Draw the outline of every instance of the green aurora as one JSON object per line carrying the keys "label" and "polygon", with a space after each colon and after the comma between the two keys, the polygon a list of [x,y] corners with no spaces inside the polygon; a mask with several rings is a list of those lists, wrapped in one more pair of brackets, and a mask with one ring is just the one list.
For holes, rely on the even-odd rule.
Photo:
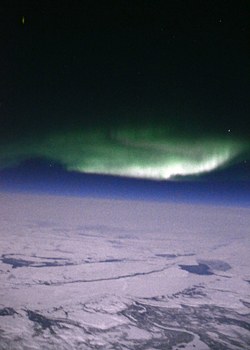
{"label": "green aurora", "polygon": [[128,128],[122,128],[86,130],[76,130],[47,133],[39,138],[33,139],[26,138],[15,144],[9,144],[5,146],[0,158],[1,168],[17,164],[26,159],[39,157],[61,163],[67,170],[87,173],[106,174],[160,180],[165,180],[194,175],[197,176],[217,169],[226,167],[240,160],[249,148],[249,144],[241,140],[233,139],[227,135],[223,137],[193,137],[186,139],[177,135],[174,135],[162,128],[139,128],[135,126]]}

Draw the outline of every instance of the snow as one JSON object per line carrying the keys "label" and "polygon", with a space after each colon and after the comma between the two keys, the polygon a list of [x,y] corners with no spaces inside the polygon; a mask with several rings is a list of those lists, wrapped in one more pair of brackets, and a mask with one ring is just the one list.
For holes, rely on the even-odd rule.
{"label": "snow", "polygon": [[[1,213],[0,248],[0,311],[7,307],[15,309],[15,314],[0,316],[0,348],[25,349],[81,349],[112,349],[117,342],[131,348],[139,343],[144,344],[146,349],[154,348],[156,340],[169,343],[174,350],[185,343],[185,349],[209,349],[210,341],[224,342],[231,349],[234,340],[244,347],[250,338],[244,322],[249,322],[250,284],[249,230],[250,224],[250,210],[246,208],[231,208],[160,203],[108,200],[1,193],[0,197]],[[202,328],[203,320],[197,321],[193,314],[188,314],[192,309],[202,317],[204,306],[212,315],[214,306],[226,314],[225,319],[234,318],[236,324],[209,324],[208,329]],[[211,275],[201,275],[182,270],[179,265],[195,265],[199,263],[207,264],[212,271]],[[185,327],[175,317],[178,310],[191,320]],[[171,311],[171,326],[164,321]],[[39,316],[29,318],[29,309]],[[159,320],[148,321],[158,313]],[[43,326],[47,321],[50,326]],[[172,338],[167,335],[172,331]]]}

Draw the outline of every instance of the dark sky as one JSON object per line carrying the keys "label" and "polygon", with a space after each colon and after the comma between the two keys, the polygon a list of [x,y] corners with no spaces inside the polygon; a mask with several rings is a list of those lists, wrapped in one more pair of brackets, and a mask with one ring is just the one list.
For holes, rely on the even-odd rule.
{"label": "dark sky", "polygon": [[0,169],[16,166],[29,158],[42,158],[61,164],[65,169],[88,173],[106,174],[153,179],[179,179],[187,176],[201,178],[213,171],[237,166],[241,171],[232,172],[233,176],[249,180],[250,144],[249,34],[250,2],[241,0],[236,1],[154,0],[148,1],[96,0],[66,1],[9,1],[0,4],[0,67],[1,71],[0,88],[1,143],[0,154]]}

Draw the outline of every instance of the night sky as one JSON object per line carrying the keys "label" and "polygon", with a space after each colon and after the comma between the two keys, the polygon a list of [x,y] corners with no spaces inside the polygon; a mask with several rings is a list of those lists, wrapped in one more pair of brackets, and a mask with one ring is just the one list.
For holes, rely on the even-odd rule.
{"label": "night sky", "polygon": [[211,181],[242,183],[250,182],[250,87],[249,44],[250,2],[241,0],[235,1],[156,0],[76,1],[9,1],[0,4],[0,68],[1,72],[0,91],[1,144],[0,149],[0,187],[9,172],[21,173],[24,167],[32,174],[36,164],[41,171],[40,178],[49,166],[55,169],[56,178],[74,173],[112,175],[110,181],[117,181],[115,176],[151,180],[204,182]]}

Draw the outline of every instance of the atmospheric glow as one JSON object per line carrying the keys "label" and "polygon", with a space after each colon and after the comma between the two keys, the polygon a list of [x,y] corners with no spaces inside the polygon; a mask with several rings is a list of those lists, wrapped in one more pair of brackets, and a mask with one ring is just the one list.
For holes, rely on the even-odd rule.
{"label": "atmospheric glow", "polygon": [[211,171],[219,167],[224,165],[230,159],[230,155],[224,154],[217,155],[213,155],[202,161],[198,163],[191,161],[180,160],[175,163],[169,164],[166,159],[165,164],[159,165],[154,165],[154,163],[148,164],[144,166],[138,164],[132,165],[128,164],[125,168],[111,167],[104,167],[101,165],[82,167],[81,166],[73,167],[70,169],[84,172],[95,173],[99,173],[132,177],[140,178],[159,179],[170,179],[176,176],[183,176],[200,174]]}
{"label": "atmospheric glow", "polygon": [[28,143],[13,147],[14,154],[11,147],[5,150],[5,158],[11,163],[20,161],[29,157],[44,157],[60,163],[70,171],[77,171],[87,173],[105,174],[123,176],[161,180],[184,176],[198,175],[212,171],[220,167],[224,167],[236,159],[246,149],[246,145],[236,140],[226,138],[222,139],[211,138],[201,139],[193,138],[185,139],[175,136],[169,135],[163,130],[143,129],[137,130],[130,128],[107,133],[102,130],[80,131],[52,134],[36,143]]}
{"label": "atmospheric glow", "polygon": [[65,164],[69,169],[82,172],[93,173],[116,175],[140,178],[157,179],[170,179],[179,176],[196,175],[212,171],[219,167],[223,167],[241,152],[242,146],[234,142],[230,142],[214,140],[203,140],[187,142],[179,140],[173,140],[167,141],[162,138],[145,135],[145,131],[144,133],[131,136],[121,137],[113,137],[98,144],[98,141],[90,147],[88,155],[81,160],[80,156],[75,163],[73,159]]}

